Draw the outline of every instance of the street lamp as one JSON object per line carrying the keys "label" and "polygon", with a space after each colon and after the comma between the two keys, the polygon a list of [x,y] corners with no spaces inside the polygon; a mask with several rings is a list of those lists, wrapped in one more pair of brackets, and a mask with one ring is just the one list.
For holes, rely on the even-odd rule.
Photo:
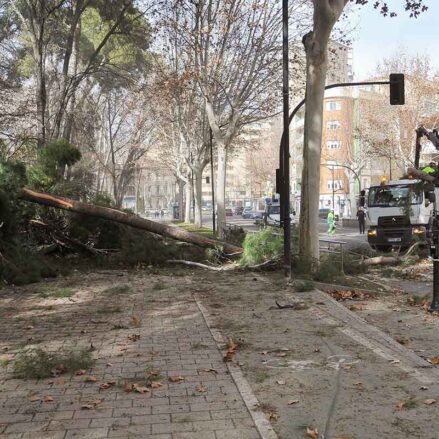
{"label": "street lamp", "polygon": [[[291,233],[290,214],[290,196],[289,161],[290,157],[289,150],[289,125],[294,117],[306,101],[306,97],[295,107],[291,114],[287,118],[288,106],[288,6],[288,0],[283,0],[283,67],[284,117],[283,132],[281,140],[279,162],[279,170],[276,170],[276,181],[280,184],[276,187],[276,191],[280,194],[281,225],[284,231],[284,265],[285,273],[289,278],[291,275],[291,246],[290,237]],[[404,96],[404,74],[390,74],[388,81],[357,82],[332,84],[325,87],[325,90],[343,87],[353,87],[365,85],[390,85],[390,105],[404,105],[405,101]]]}

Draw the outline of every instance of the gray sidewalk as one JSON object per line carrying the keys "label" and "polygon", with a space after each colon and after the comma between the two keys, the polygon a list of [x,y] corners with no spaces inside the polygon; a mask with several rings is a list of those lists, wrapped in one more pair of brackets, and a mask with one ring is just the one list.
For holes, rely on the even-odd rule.
{"label": "gray sidewalk", "polygon": [[[60,377],[37,380],[11,379],[11,367],[0,369],[0,438],[104,438],[108,437],[178,439],[260,438],[259,434],[202,316],[182,278],[175,279],[170,290],[160,290],[151,283],[152,279],[139,276],[130,282],[134,292],[128,296],[108,297],[98,291],[102,282],[113,281],[112,276],[104,275],[99,278],[85,280],[75,284],[79,291],[70,299],[42,299],[28,288],[26,292],[0,291],[0,351],[11,358],[17,350],[32,343],[54,350],[64,347],[92,347],[96,363],[85,375],[64,374]],[[155,375],[156,385],[145,393],[127,392],[125,383],[141,383],[151,369]],[[124,309],[119,312],[104,313],[105,308],[116,305]],[[100,385],[113,382],[109,388],[101,389]],[[175,297],[175,288],[180,288],[181,292]],[[164,281],[156,276],[157,285]],[[91,404],[91,409],[82,408]]]}

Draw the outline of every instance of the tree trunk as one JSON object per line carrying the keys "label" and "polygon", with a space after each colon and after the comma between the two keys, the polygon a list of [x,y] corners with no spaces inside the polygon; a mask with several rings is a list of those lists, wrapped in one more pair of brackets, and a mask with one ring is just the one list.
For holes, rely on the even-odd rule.
{"label": "tree trunk", "polygon": [[226,174],[227,150],[223,142],[217,141],[217,174],[216,197],[216,204],[217,206],[215,210],[217,213],[217,230],[220,238],[224,238],[224,231],[226,226],[225,205]]}
{"label": "tree trunk", "polygon": [[181,179],[177,177],[178,187],[178,209],[179,220],[181,221],[184,217],[184,188],[186,183]]}
{"label": "tree trunk", "polygon": [[195,184],[195,225],[202,228],[202,179],[203,169],[198,169],[194,172]]}
{"label": "tree trunk", "polygon": [[319,261],[319,228],[318,219],[320,184],[320,171],[322,128],[324,90],[326,77],[327,61],[327,46],[317,47],[311,33],[305,36],[304,41],[307,59],[306,98],[302,179],[301,198],[299,253],[307,258],[308,262],[315,263]]}
{"label": "tree trunk", "polygon": [[57,208],[69,211],[109,220],[128,225],[136,228],[145,230],[181,241],[191,243],[204,248],[215,248],[219,246],[223,248],[224,252],[230,254],[242,252],[242,248],[223,242],[204,237],[200,235],[188,232],[176,226],[170,226],[152,221],[114,209],[94,205],[63,198],[23,188],[21,197],[23,200],[43,205]]}
{"label": "tree trunk", "polygon": [[187,223],[191,223],[191,216],[192,206],[193,198],[192,200],[193,191],[191,178],[189,177],[185,185],[185,211],[184,222]]}
{"label": "tree trunk", "polygon": [[313,30],[304,36],[303,40],[306,56],[306,101],[304,133],[303,167],[302,174],[299,252],[306,261],[314,266],[319,263],[319,236],[318,220],[320,181],[320,170],[323,108],[323,104],[328,60],[327,51],[328,44],[332,29],[340,16],[348,0],[314,0]]}

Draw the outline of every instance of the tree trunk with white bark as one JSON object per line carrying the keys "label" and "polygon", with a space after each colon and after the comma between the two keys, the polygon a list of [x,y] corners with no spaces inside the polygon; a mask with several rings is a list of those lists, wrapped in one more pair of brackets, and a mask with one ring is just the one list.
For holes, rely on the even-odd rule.
{"label": "tree trunk with white bark", "polygon": [[199,168],[194,171],[195,194],[195,225],[202,228],[202,188],[203,168]]}
{"label": "tree trunk with white bark", "polygon": [[332,29],[342,12],[347,0],[314,0],[313,30],[304,36],[303,43],[305,48],[307,69],[306,70],[306,98],[303,160],[300,225],[299,252],[313,267],[319,263],[319,234],[318,219],[320,184],[320,168],[324,93],[328,61],[327,48]]}
{"label": "tree trunk with white bark", "polygon": [[187,223],[192,223],[192,216],[193,190],[191,178],[189,177],[185,185],[185,209],[184,222]]}

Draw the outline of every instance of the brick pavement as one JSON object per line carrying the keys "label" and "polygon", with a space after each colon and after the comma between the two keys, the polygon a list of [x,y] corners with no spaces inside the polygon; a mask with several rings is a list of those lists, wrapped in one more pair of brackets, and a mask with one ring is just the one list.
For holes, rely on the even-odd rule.
{"label": "brick pavement", "polygon": [[[255,439],[260,437],[251,417],[222,359],[222,354],[218,349],[189,290],[185,290],[184,281],[168,283],[173,286],[159,291],[151,282],[163,280],[146,276],[112,278],[106,273],[97,278],[87,277],[81,281],[77,292],[71,299],[41,299],[32,288],[17,291],[7,290],[0,291],[0,353],[5,360],[24,347],[39,346],[55,351],[74,347],[91,348],[96,364],[84,375],[65,374],[62,379],[21,380],[12,378],[10,365],[0,369],[0,438],[62,439],[77,438],[132,438],[181,439]],[[142,384],[150,369],[158,369],[161,376],[154,378],[162,384],[144,394],[125,391],[125,382]],[[106,281],[109,286],[128,281],[133,291],[128,295],[104,295],[101,283]],[[100,384],[116,380],[115,386],[101,390]],[[39,398],[50,396],[53,401],[31,401],[32,396]],[[183,381],[170,382],[169,377],[183,376]],[[85,376],[95,376],[96,382],[85,382]],[[82,409],[83,404],[96,404],[94,409]],[[128,338],[134,334],[140,336],[136,342]]]}

